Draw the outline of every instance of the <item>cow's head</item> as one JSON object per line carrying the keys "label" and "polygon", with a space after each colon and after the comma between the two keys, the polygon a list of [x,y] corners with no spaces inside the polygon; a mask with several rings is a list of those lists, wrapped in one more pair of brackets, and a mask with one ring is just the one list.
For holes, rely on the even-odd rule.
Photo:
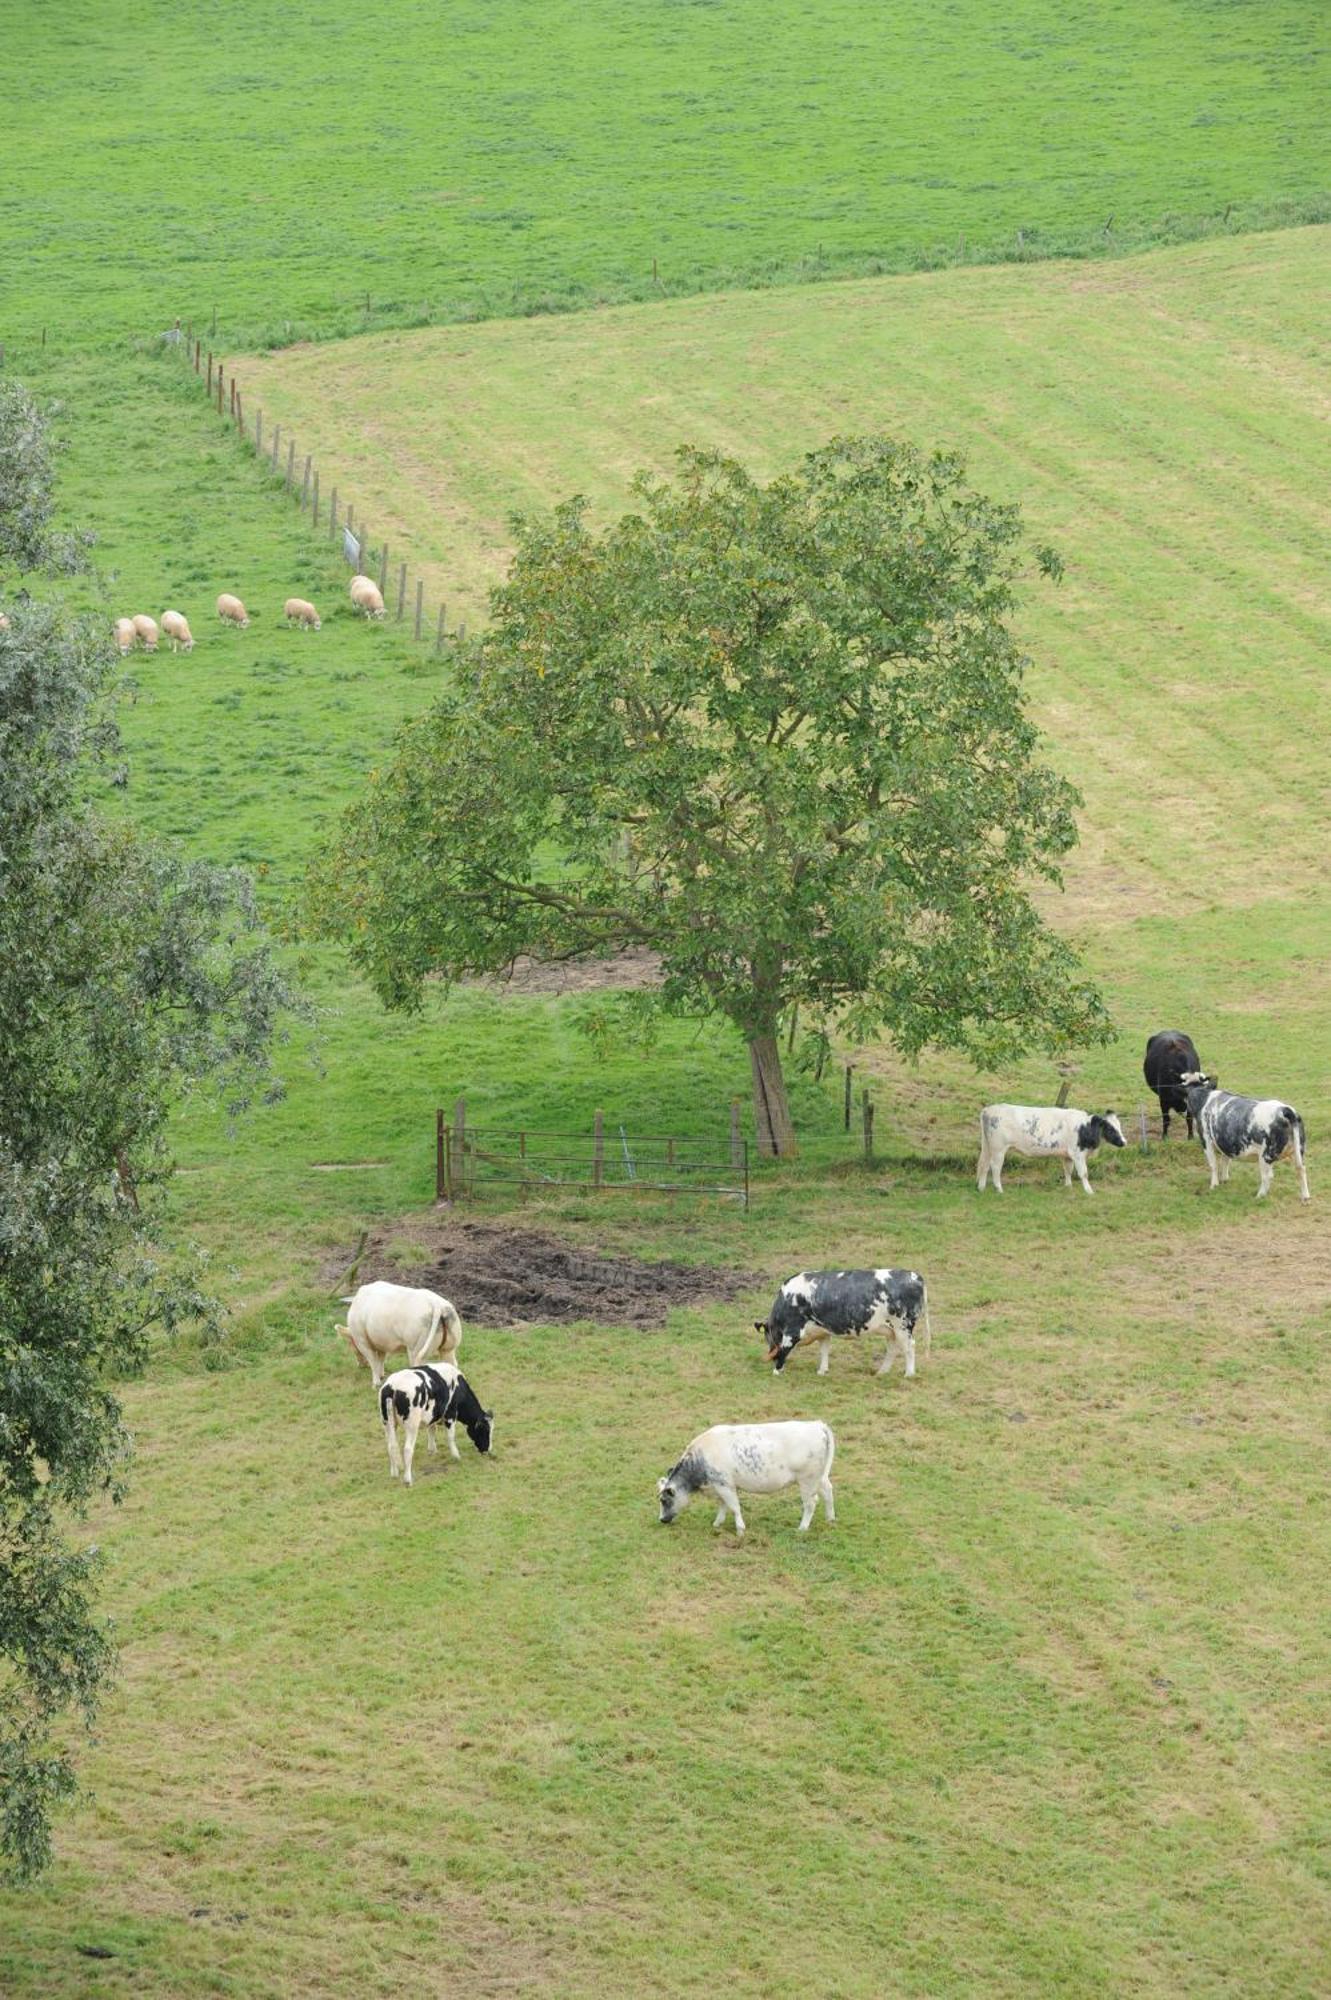
{"label": "cow's head", "polygon": [[335,1325],[335,1331],[346,1340],[356,1358],[359,1365],[368,1368],[369,1364],[364,1355],[352,1337],[349,1326],[345,1324]]}
{"label": "cow's head", "polygon": [[763,1337],[767,1352],[767,1359],[773,1363],[775,1373],[781,1372],[789,1356],[800,1343],[800,1336],[797,1330],[789,1326],[779,1331],[774,1330],[770,1321],[756,1321],[755,1330]]}
{"label": "cow's head", "polygon": [[1199,1106],[1211,1092],[1218,1088],[1218,1079],[1201,1071],[1187,1071],[1179,1077],[1178,1082],[1187,1095],[1190,1110],[1195,1114]]}
{"label": "cow's head", "polygon": [[668,1474],[658,1480],[657,1485],[659,1501],[659,1522],[666,1525],[671,1524],[687,1505],[690,1496],[673,1483],[672,1475]]}
{"label": "cow's head", "polygon": [[480,1410],[477,1415],[465,1424],[467,1434],[478,1452],[484,1454],[490,1452],[492,1446],[494,1426],[494,1412]]}
{"label": "cow's head", "polygon": [[1123,1148],[1127,1143],[1119,1119],[1111,1109],[1104,1114],[1096,1114],[1092,1120],[1103,1141],[1113,1146]]}

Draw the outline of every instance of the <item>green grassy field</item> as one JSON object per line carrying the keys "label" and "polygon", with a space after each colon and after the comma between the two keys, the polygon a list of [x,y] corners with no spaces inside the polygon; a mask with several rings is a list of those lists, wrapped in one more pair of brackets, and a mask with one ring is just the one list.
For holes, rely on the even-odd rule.
{"label": "green grassy field", "polygon": [[[680,1023],[650,1065],[625,1050],[598,1067],[575,1026],[580,1002],[467,993],[390,1022],[322,955],[319,1066],[289,1049],[290,1098],[229,1136],[199,1108],[180,1121],[181,1208],[235,1314],[220,1372],[185,1344],[127,1392],[141,1452],[129,1507],[98,1523],[126,1671],[49,1883],[1,1903],[5,1992],[389,1993],[406,1982],[500,1994],[902,1993],[1316,1994],[1330,1975],[1324,1693],[1328,1266],[1317,1145],[1327,1120],[1323,748],[1310,725],[1323,445],[1303,404],[1318,366],[1305,309],[1321,239],[1304,233],[1074,275],[996,273],[988,312],[957,277],[607,316],[599,343],[612,384],[637,365],[643,454],[660,448],[640,386],[650,378],[678,433],[724,438],[769,464],[823,420],[799,314],[815,302],[851,405],[886,366],[855,326],[924,321],[934,361],[894,369],[899,416],[973,446],[980,477],[1031,498],[1032,525],[1064,543],[1070,579],[1028,607],[1052,749],[1084,778],[1092,806],[1069,907],[1126,1038],[1087,1060],[1075,1096],[1136,1104],[1145,1030],[1177,1019],[1230,1079],[1292,1091],[1311,1123],[1314,1205],[1302,1212],[1285,1174],[1259,1210],[1249,1169],[1211,1196],[1199,1154],[1178,1143],[1097,1163],[1094,1202],[1030,1165],[981,1203],[971,1181],[973,1111],[990,1094],[1050,1095],[1042,1063],[984,1079],[940,1060],[912,1072],[873,1050],[883,1159],[857,1165],[828,1091],[798,1086],[806,1163],[765,1180],[747,1217],[723,1202],[530,1203],[523,1217],[600,1248],[721,1260],[777,1279],[812,1257],[917,1261],[934,1289],[935,1360],[914,1385],[872,1381],[862,1349],[774,1380],[748,1330],[765,1297],[677,1314],[665,1334],[467,1331],[464,1362],[501,1419],[493,1461],[426,1467],[410,1496],[390,1487],[369,1393],[331,1334],[333,1273],[369,1219],[396,1214],[411,1245],[431,1186],[430,1111],[465,1087],[476,1116],[585,1124],[598,1102],[636,1128],[717,1131],[744,1071],[729,1037]],[[189,596],[197,652],[137,661],[132,809],[193,847],[259,862],[276,912],[319,831],[443,669],[396,634],[332,615],[319,636],[282,631],[273,612],[296,582],[329,609],[345,584],[339,563],[166,362],[136,360],[131,393],[61,355],[38,382],[68,397],[67,509],[100,529],[115,609]],[[634,455],[607,423],[590,344],[552,346],[575,325],[450,335],[449,363],[492,385],[463,465],[493,496],[455,542],[482,578],[504,502],[586,483],[608,505]],[[838,1524],[799,1541],[789,1502],[754,1505],[744,1548],[713,1537],[701,1509],[668,1533],[655,1525],[653,1479],[707,1421],[822,1412],[838,1432]],[[1306,784],[1302,822],[1238,809],[1251,763]],[[227,582],[260,613],[247,633],[222,632],[205,608]],[[1181,682],[1212,703],[1185,755],[1172,741]],[[1139,711],[1157,682],[1172,705],[1169,756]],[[414,347],[393,340],[379,353],[385,402]],[[526,402],[533,458],[525,470],[506,410]],[[1207,648],[1216,635],[1239,647],[1247,686]],[[1011,327],[1009,378],[997,385],[996,323]],[[1095,401],[1082,343],[1118,393]],[[802,380],[811,414],[777,387]]]}
{"label": "green grassy field", "polygon": [[[359,340],[238,364],[248,388],[464,616],[502,568],[506,511],[584,489],[602,513],[681,439],[723,444],[769,471],[833,431],[881,424],[952,444],[1068,558],[1062,590],[1033,585],[1023,616],[1050,753],[1086,790],[1084,841],[1053,919],[1078,934],[1125,1036],[1083,1063],[1073,1101],[1136,1106],[1146,1031],[1184,1024],[1227,1083],[1289,1092],[1309,1120],[1314,1203],[1303,1211],[1284,1167],[1260,1209],[1251,1164],[1215,1195],[1183,1142],[1096,1159],[1092,1202],[1047,1167],[1013,1165],[1004,1199],[974,1193],[974,1112],[992,1095],[1048,1100],[1057,1082],[1042,1060],[982,1078],[949,1060],[856,1056],[879,1101],[875,1166],[841,1133],[835,1081],[794,1080],[803,1161],[760,1177],[755,1203],[533,1200],[520,1219],[605,1250],[722,1262],[763,1274],[751,1299],[677,1313],[665,1332],[467,1326],[462,1361],[499,1421],[493,1459],[419,1460],[414,1492],[391,1487],[368,1387],[331,1333],[339,1274],[367,1223],[392,1217],[405,1254],[427,1235],[434,1106],[466,1091],[474,1119],[717,1134],[748,1070],[728,1032],[678,1022],[649,1061],[625,1046],[598,1062],[578,1025],[593,997],[433,991],[416,1019],[386,1019],[329,952],[305,963],[320,1019],[281,1054],[289,1096],[230,1131],[201,1104],[179,1115],[179,1213],[233,1311],[221,1354],[181,1341],[124,1393],[140,1447],[129,1504],[95,1521],[125,1667],[47,1881],[0,1897],[0,1993],[19,1995],[705,1994],[1309,1996],[1331,1986],[1325,1591],[1331,1263],[1323,1224],[1327,1074],[1327,231],[1312,228],[1114,262],[860,282]],[[213,13],[59,3],[5,22],[11,94],[0,247],[23,282],[0,312],[7,364],[62,406],[64,515],[97,531],[102,578],[71,590],[102,613],[185,608],[196,652],[135,659],[127,810],[193,851],[254,866],[277,923],[321,834],[448,669],[427,650],[345,612],[345,569],[169,358],[127,338],[218,306],[219,343],[629,296],[711,283],[985,255],[1185,233],[1199,215],[1315,212],[1325,186],[1326,37],[1301,7],[937,8],[720,4],[276,9],[253,0]],[[773,1378],[750,1329],[777,1278],[821,1260],[918,1262],[932,1284],[935,1354],[915,1384],[873,1380],[862,1346]],[[823,1414],[838,1432],[836,1527],[797,1538],[793,1500],[753,1504],[745,1546],[711,1534],[705,1509],[656,1527],[654,1479],[707,1422]],[[295,590],[321,604],[321,634],[287,633],[279,606]],[[222,587],[246,597],[250,630],[222,631],[210,611]]]}
{"label": "green grassy field", "polygon": [[65,341],[219,312],[224,332],[342,329],[369,319],[537,309],[802,270],[807,276],[853,266],[1109,246],[1196,227],[1198,218],[1327,211],[1326,106],[1331,55],[1320,19],[1294,0],[1239,7],[1221,0],[987,4],[861,6],[854,0],[505,0],[503,5],[382,0],[367,14],[335,0],[299,8],[242,0],[215,13],[146,0],[115,9],[91,0],[6,10],[6,60],[24,87],[9,94],[0,236],[21,253],[24,281],[9,335],[50,323]]}

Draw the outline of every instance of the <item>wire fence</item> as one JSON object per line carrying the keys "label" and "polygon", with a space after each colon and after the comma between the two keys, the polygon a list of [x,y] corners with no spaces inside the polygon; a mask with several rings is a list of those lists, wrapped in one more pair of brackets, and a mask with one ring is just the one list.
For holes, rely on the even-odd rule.
{"label": "wire fence", "polygon": [[747,1209],[751,1192],[748,1141],[734,1132],[724,1141],[711,1141],[693,1136],[632,1134],[597,1113],[591,1132],[559,1133],[513,1128],[472,1127],[456,1109],[451,1123],[442,1109],[436,1111],[436,1196],[441,1200],[473,1199],[492,1191],[542,1192],[558,1188],[577,1188],[592,1192],[660,1192],[716,1195],[736,1199]]}
{"label": "wire fence", "polygon": [[442,654],[447,644],[466,639],[465,619],[449,631],[446,603],[440,602],[427,617],[425,581],[402,560],[394,564],[386,537],[375,543],[366,519],[357,517],[353,501],[323,481],[312,453],[301,451],[292,432],[278,423],[266,428],[262,407],[247,411],[243,390],[236,377],[188,326],[182,329],[178,323],[170,342],[178,346],[218,412],[283,481],[288,493],[309,516],[311,526],[339,548],[348,568],[376,582],[383,604],[383,615],[401,623],[411,622],[414,639],[431,642],[436,653]]}

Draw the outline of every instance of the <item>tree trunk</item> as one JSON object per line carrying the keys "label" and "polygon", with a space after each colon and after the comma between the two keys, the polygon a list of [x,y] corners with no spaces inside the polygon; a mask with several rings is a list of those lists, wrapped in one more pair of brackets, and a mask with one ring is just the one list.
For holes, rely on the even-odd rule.
{"label": "tree trunk", "polygon": [[792,1158],[796,1155],[797,1147],[788,1101],[776,1032],[748,1038],[753,1084],[754,1109],[758,1148],[761,1155]]}

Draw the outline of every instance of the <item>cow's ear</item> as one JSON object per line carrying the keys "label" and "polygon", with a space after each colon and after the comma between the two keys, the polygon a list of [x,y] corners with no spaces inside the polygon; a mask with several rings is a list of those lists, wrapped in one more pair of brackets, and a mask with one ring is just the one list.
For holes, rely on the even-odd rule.
{"label": "cow's ear", "polygon": [[661,1476],[657,1482],[657,1488],[658,1494],[663,1494],[666,1488],[668,1482],[666,1476]]}
{"label": "cow's ear", "polygon": [[757,1321],[753,1323],[755,1331],[761,1335],[766,1336],[769,1330],[766,1322],[762,1321]]}

